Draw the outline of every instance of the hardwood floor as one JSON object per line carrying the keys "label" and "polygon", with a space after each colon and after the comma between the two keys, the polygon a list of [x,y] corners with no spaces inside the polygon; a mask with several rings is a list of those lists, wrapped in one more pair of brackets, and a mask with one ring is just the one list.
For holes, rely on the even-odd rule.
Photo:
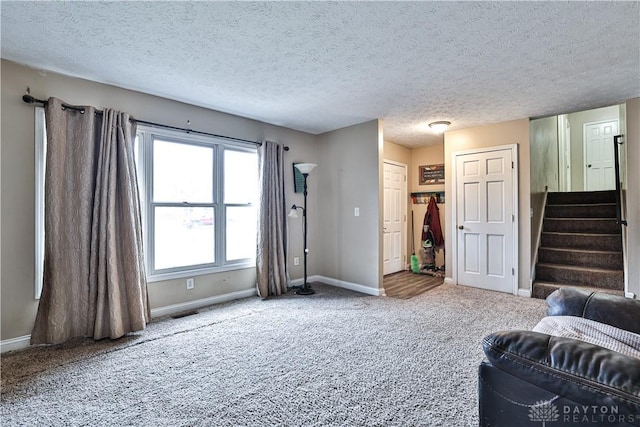
{"label": "hardwood floor", "polygon": [[383,285],[387,296],[402,299],[408,299],[434,288],[442,284],[444,280],[442,277],[436,277],[426,274],[415,274],[409,271],[403,271],[395,273],[383,277]]}

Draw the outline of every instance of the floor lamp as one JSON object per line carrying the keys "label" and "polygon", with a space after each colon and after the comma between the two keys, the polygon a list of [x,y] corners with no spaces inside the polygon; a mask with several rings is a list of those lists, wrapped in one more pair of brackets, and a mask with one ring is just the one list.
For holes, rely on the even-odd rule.
{"label": "floor lamp", "polygon": [[313,295],[315,292],[307,282],[307,258],[308,254],[307,239],[307,197],[308,193],[307,188],[307,180],[309,173],[318,165],[311,163],[299,163],[294,165],[302,174],[304,178],[304,207],[293,205],[288,216],[292,218],[298,218],[297,210],[301,209],[303,213],[304,221],[303,237],[304,253],[304,282],[302,286],[294,292],[295,294],[302,295]]}

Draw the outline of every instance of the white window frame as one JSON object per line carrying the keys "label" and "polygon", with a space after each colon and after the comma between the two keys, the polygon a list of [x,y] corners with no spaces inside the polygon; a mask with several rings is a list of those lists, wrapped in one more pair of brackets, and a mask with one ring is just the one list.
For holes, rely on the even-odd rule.
{"label": "white window frame", "polygon": [[[221,259],[226,266],[230,266],[246,264],[248,261],[252,262],[252,266],[256,265],[255,256],[251,258],[228,260],[226,252],[227,244],[226,239],[227,235],[226,230],[227,208],[232,207],[250,207],[255,205],[251,202],[243,203],[230,203],[225,202],[224,193],[224,156],[226,151],[232,151],[250,153],[257,153],[257,148],[250,148],[245,145],[239,145],[225,144],[223,148],[220,152],[220,176],[219,180],[220,184],[220,207],[222,219],[224,222],[224,232],[221,233],[221,244],[224,245],[223,257]],[[258,196],[256,193],[256,201],[258,200]]]}
{"label": "white window frame", "polygon": [[44,268],[44,201],[45,189],[44,184],[45,180],[46,158],[46,138],[45,115],[43,107],[35,107],[35,156],[34,160],[35,172],[35,258],[35,278],[34,299],[39,301],[42,291]]}
{"label": "white window frame", "polygon": [[[236,143],[219,138],[204,135],[192,134],[148,126],[139,125],[137,131],[137,141],[138,177],[142,207],[143,227],[143,232],[148,282],[154,282],[255,267],[255,258],[226,261],[226,229],[226,206],[250,206],[250,205],[224,204],[224,149],[256,153],[257,149],[241,143]],[[213,203],[207,203],[202,205],[213,206],[214,212],[214,228],[215,262],[207,265],[187,266],[154,271],[154,235],[153,206],[157,205],[152,201],[153,169],[153,143],[154,139],[184,144],[194,146],[202,146],[213,147],[214,177],[214,196]],[[159,203],[163,206],[173,205],[178,206],[179,204]]]}

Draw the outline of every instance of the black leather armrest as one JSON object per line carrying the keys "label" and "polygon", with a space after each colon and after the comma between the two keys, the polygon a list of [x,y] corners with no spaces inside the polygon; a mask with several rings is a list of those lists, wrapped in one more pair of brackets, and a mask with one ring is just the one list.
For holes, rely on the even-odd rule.
{"label": "black leather armrest", "polygon": [[620,296],[597,292],[592,292],[574,288],[560,288],[547,297],[547,315],[552,316],[577,316],[603,323],[625,330],[640,334],[640,301]]}
{"label": "black leather armrest", "polygon": [[618,405],[627,409],[629,413],[640,413],[640,360],[632,357],[581,341],[528,331],[507,331],[490,334],[483,341],[484,351],[488,359],[495,367],[558,395],[566,397],[580,403],[596,402],[603,405]]}

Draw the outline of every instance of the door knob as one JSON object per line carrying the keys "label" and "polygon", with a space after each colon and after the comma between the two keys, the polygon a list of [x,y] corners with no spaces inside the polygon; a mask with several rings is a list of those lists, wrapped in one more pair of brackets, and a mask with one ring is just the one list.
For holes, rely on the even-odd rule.
{"label": "door knob", "polygon": [[589,168],[590,168],[593,166],[590,164],[586,166]]}
{"label": "door knob", "polygon": [[463,227],[465,226],[462,225],[458,226],[459,231],[460,230],[463,230],[465,228]]}

